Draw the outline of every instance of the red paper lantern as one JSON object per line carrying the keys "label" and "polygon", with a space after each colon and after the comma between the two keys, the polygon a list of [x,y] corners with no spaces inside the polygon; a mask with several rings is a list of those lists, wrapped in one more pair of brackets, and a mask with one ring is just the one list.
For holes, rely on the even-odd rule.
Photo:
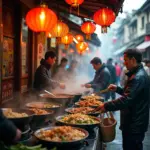
{"label": "red paper lantern", "polygon": [[90,41],[91,37],[91,33],[92,35],[94,33],[96,29],[96,25],[93,23],[88,21],[84,23],[83,23],[81,27],[82,33],[83,31],[86,35],[86,39],[89,39]]}
{"label": "red paper lantern", "polygon": [[85,41],[84,40],[83,36],[78,34],[78,35],[75,36],[76,40],[79,42]]}
{"label": "red paper lantern", "polygon": [[68,25],[59,20],[56,24],[52,29],[51,31],[50,29],[50,32],[52,36],[52,37],[56,37],[57,38],[57,42],[58,44],[61,43],[61,37],[62,37],[68,34],[69,30],[69,27],[67,26]]}
{"label": "red paper lantern", "polygon": [[65,0],[66,2],[67,3],[73,7],[76,7],[84,2],[84,0]]}
{"label": "red paper lantern", "polygon": [[54,27],[57,22],[57,17],[56,15],[52,10],[48,9],[46,5],[41,5],[40,7],[34,8],[29,11],[26,16],[26,22],[29,28],[35,32],[44,32],[48,31],[52,28]]}
{"label": "red paper lantern", "polygon": [[61,21],[58,21],[52,29],[53,30],[49,30],[53,37],[62,37],[68,34],[69,30],[69,28],[66,24]]}
{"label": "red paper lantern", "polygon": [[65,44],[65,48],[68,49],[69,43],[70,45],[73,41],[73,35],[68,33],[68,34],[62,37],[61,40],[62,43]]}
{"label": "red paper lantern", "polygon": [[80,42],[76,44],[77,51],[80,55],[84,53],[86,50],[88,46],[89,45],[85,42]]}
{"label": "red paper lantern", "polygon": [[79,14],[79,5],[83,3],[85,1],[83,0],[65,0],[67,4],[68,3],[70,6],[71,4],[70,13],[71,13],[72,6],[73,7],[77,7],[78,9],[78,16]]}
{"label": "red paper lantern", "polygon": [[107,27],[109,27],[115,20],[115,16],[116,18],[115,14],[111,9],[107,8],[103,8],[101,9],[96,12],[95,13],[93,18],[95,22],[101,26],[102,28],[102,33],[107,33]]}

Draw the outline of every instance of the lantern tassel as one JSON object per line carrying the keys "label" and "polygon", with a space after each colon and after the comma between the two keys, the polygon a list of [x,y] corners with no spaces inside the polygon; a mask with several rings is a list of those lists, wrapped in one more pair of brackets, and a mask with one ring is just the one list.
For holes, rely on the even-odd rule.
{"label": "lantern tassel", "polygon": [[107,33],[107,26],[102,26],[101,29],[101,33]]}
{"label": "lantern tassel", "polygon": [[70,47],[69,46],[68,44],[65,44],[65,48],[66,50]]}
{"label": "lantern tassel", "polygon": [[77,5],[78,9],[78,17],[79,15],[79,4]]}
{"label": "lantern tassel", "polygon": [[45,43],[46,41],[46,33],[44,32],[40,32],[41,39],[42,43]]}
{"label": "lantern tassel", "polygon": [[87,40],[91,40],[91,35],[90,34],[86,34],[86,38]]}
{"label": "lantern tassel", "polygon": [[58,46],[61,42],[61,37],[57,37],[57,39],[56,39]]}

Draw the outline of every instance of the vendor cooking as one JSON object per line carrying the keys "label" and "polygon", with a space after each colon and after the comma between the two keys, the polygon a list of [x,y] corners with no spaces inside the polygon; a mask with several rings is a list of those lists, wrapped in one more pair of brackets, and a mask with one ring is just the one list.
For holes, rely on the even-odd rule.
{"label": "vendor cooking", "polygon": [[44,89],[49,90],[50,90],[53,88],[51,87],[58,86],[63,89],[65,88],[65,84],[57,82],[58,81],[52,80],[51,75],[51,68],[55,63],[56,59],[56,55],[55,52],[51,51],[47,51],[45,54],[45,59],[42,59],[40,63],[40,65],[37,69],[35,73],[34,80],[34,87],[37,91],[46,90]]}
{"label": "vendor cooking", "polygon": [[[91,63],[94,69],[96,70],[94,79],[90,82],[86,83],[87,84],[81,85],[87,88],[91,88],[95,91],[93,92],[98,92],[98,91],[106,89],[110,83],[110,75],[109,71],[103,63],[102,65],[102,62],[100,58],[96,57],[94,57],[91,61]],[[104,93],[105,100],[108,100],[109,98],[109,93],[105,94]]]}

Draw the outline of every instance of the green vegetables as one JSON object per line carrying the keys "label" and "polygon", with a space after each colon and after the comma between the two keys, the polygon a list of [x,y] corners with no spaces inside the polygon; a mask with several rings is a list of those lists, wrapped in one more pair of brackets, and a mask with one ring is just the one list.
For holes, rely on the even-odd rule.
{"label": "green vegetables", "polygon": [[42,145],[32,146],[28,146],[21,144],[16,144],[18,145],[14,145],[9,148],[9,150],[47,150],[47,148],[42,148]]}
{"label": "green vegetables", "polygon": [[[4,143],[0,141],[0,150],[47,150],[47,148],[42,148],[42,145],[30,146],[28,146],[21,144],[14,145],[9,147],[4,144]],[[57,150],[57,148],[55,147],[52,149],[50,150]]]}

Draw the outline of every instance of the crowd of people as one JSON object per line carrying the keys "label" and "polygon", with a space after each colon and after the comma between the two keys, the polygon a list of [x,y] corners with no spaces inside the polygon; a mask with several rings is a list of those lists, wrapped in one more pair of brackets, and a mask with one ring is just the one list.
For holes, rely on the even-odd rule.
{"label": "crowd of people", "polygon": [[[120,127],[122,131],[123,143],[123,150],[142,150],[143,146],[142,141],[144,140],[145,134],[148,128],[149,118],[149,113],[150,91],[150,61],[146,60],[142,64],[142,56],[140,52],[135,49],[129,49],[124,52],[124,66],[123,68],[117,63],[114,64],[112,58],[108,59],[107,63],[103,63],[99,57],[94,57],[90,62],[93,67],[95,71],[95,75],[92,81],[90,81],[81,85],[82,87],[91,89],[95,92],[106,89],[109,89],[110,92],[104,94],[105,102],[94,110],[99,110],[102,112],[110,111],[114,111],[121,110],[121,123]],[[34,82],[34,89],[38,91],[44,90],[46,89],[51,90],[52,88],[59,87],[62,89],[66,88],[65,81],[69,79],[74,77],[77,73],[76,69],[77,69],[78,62],[76,60],[72,60],[68,69],[65,68],[68,62],[67,58],[62,58],[60,64],[57,68],[54,77],[51,76],[51,69],[54,64],[56,60],[56,54],[52,51],[48,51],[45,55],[45,59],[42,59],[40,65],[37,69],[35,73]],[[6,132],[9,131],[10,139],[17,140],[20,136],[20,131],[9,121],[3,116],[2,112],[0,112],[0,130],[4,131],[0,133],[0,139],[5,139]],[[119,98],[116,98],[115,92],[121,95]],[[111,101],[109,100],[111,96]]]}

